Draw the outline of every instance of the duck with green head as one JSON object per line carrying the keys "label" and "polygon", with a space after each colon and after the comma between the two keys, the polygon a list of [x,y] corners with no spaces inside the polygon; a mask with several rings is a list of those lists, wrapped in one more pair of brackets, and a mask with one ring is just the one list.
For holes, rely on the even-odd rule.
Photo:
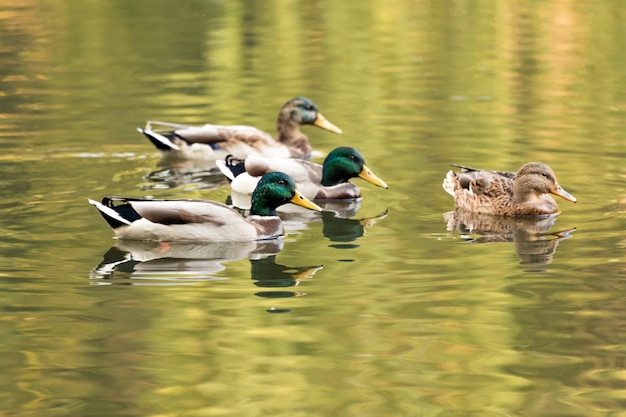
{"label": "duck with green head", "polygon": [[360,198],[361,192],[357,185],[353,184],[348,180],[358,177],[382,188],[388,188],[387,184],[373,173],[367,166],[363,157],[356,149],[349,147],[339,147],[330,152],[325,159],[322,165],[299,159],[284,159],[266,158],[252,155],[242,160],[229,156],[225,161],[217,160],[218,167],[231,181],[232,192],[241,195],[250,195],[258,182],[260,177],[269,172],[281,171],[293,178],[298,188],[306,198],[313,200],[350,200]]}
{"label": "duck with green head", "polygon": [[233,209],[221,203],[207,200],[184,199],[180,200],[151,200],[120,197],[105,197],[101,203],[92,200],[88,202],[96,207],[120,239],[175,242],[251,241],[276,238],[284,235],[281,219],[276,214],[276,208],[284,204],[291,203],[313,210],[321,211],[320,207],[303,196],[296,188],[294,181],[285,173],[275,172],[262,177],[252,195],[252,203],[249,217],[245,218]]}
{"label": "duck with green head", "polygon": [[556,202],[549,194],[556,195],[566,200],[576,203],[577,199],[560,186],[552,169],[544,163],[538,162],[529,162],[524,165],[516,172],[508,172],[490,171],[475,169],[458,165],[452,165],[462,169],[460,173],[450,170],[443,181],[443,189],[452,196],[458,209],[476,213],[507,216],[540,216],[557,214],[559,210]]}
{"label": "duck with green head", "polygon": [[338,134],[343,132],[323,116],[312,101],[303,97],[297,97],[285,102],[279,113],[277,123],[278,138],[254,127],[242,125],[220,125],[206,124],[202,126],[191,126],[165,122],[149,121],[144,128],[139,128],[138,131],[146,136],[163,154],[166,158],[181,160],[208,160],[223,159],[228,153],[244,159],[247,155],[262,155],[267,157],[284,158],[292,157],[301,158],[311,158],[312,147],[306,135],[300,131],[300,126],[313,125]]}

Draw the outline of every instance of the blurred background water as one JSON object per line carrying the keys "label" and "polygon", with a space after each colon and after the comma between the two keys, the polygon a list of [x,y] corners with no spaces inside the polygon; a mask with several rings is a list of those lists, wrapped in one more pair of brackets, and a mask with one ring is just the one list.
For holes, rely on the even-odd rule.
{"label": "blurred background water", "polygon": [[[626,160],[626,5],[623,0],[531,2],[376,0],[366,2],[277,0],[268,2],[197,0],[174,3],[162,0],[4,1],[0,6],[0,141],[2,166],[0,263],[1,350],[0,415],[7,416],[266,416],[619,416],[626,406],[626,363],[624,359]],[[162,245],[120,242],[86,200],[112,194],[165,198],[194,197],[226,201],[230,192],[223,179],[201,169],[160,164],[160,155],[135,129],[149,119],[186,123],[249,124],[273,133],[279,107],[292,96],[308,96],[344,133],[341,137],[312,127],[303,128],[316,149],[324,153],[342,144],[359,148],[370,167],[391,186],[386,191],[358,181],[365,198],[344,219],[329,215],[287,218],[288,236],[281,242],[222,245]],[[576,205],[560,200],[561,215],[553,222],[526,224],[445,218],[454,205],[440,185],[450,163],[512,171],[531,159],[546,162],[555,170],[561,185],[579,199]]]}

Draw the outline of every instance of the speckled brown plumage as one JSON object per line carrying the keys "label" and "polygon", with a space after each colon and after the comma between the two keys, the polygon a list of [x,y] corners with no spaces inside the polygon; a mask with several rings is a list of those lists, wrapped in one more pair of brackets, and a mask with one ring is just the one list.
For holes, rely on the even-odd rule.
{"label": "speckled brown plumage", "polygon": [[461,168],[461,173],[452,170],[448,172],[443,182],[443,187],[454,199],[456,206],[460,209],[476,213],[509,216],[537,216],[554,214],[559,212],[557,204],[549,193],[559,196],[569,201],[576,202],[575,198],[560,186],[552,169],[542,162],[529,162],[521,167],[516,173],[480,170],[458,165],[452,165]]}

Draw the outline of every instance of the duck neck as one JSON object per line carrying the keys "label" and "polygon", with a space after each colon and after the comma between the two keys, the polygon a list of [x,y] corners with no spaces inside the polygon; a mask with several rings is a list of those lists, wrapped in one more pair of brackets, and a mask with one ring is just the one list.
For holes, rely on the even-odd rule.
{"label": "duck neck", "polygon": [[349,178],[345,178],[344,176],[338,174],[332,170],[324,169],[322,176],[321,185],[326,186],[333,186],[347,182],[348,182]]}
{"label": "duck neck", "polygon": [[264,192],[259,192],[258,193],[256,189],[252,196],[251,206],[250,211],[250,215],[269,216],[276,216],[276,207],[270,203]]}
{"label": "duck neck", "polygon": [[533,192],[523,186],[523,185],[516,181],[513,188],[513,202],[518,205],[523,204],[532,199]]}
{"label": "duck neck", "polygon": [[558,211],[558,207],[555,201],[549,194],[538,191],[521,182],[520,184],[516,181],[514,185],[513,198],[513,202],[516,207],[529,207],[533,214],[550,214]]}
{"label": "duck neck", "polygon": [[290,114],[286,111],[282,111],[279,115],[277,122],[278,141],[284,144],[288,145],[297,140],[301,136],[303,136],[299,128],[299,124],[291,119]]}
{"label": "duck neck", "polygon": [[321,184],[324,186],[333,186],[347,182],[354,176],[346,174],[346,165],[341,165],[341,161],[332,160],[332,158],[328,158],[324,162],[322,170],[322,177]]}

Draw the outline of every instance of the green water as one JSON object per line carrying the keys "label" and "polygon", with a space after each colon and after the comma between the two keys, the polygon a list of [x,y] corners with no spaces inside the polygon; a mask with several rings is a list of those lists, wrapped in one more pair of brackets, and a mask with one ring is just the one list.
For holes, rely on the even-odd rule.
{"label": "green water", "polygon": [[[532,2],[386,0],[363,2],[333,1],[103,1],[5,0],[0,6],[0,140],[2,171],[0,234],[0,350],[0,416],[626,416],[626,374],[624,316],[626,301],[626,116],[626,4],[621,0]],[[222,179],[179,166],[161,166],[159,154],[135,129],[149,119],[186,123],[250,124],[273,133],[279,106],[293,96],[308,96],[344,133],[341,137],[312,127],[303,128],[316,149],[326,152],[341,144],[359,148],[371,169],[390,185],[387,191],[357,180],[365,198],[349,219],[314,216],[288,218],[284,243],[170,246],[120,243],[86,199],[112,195],[227,199],[229,191]],[[512,171],[531,159],[548,163],[578,203],[558,202],[563,213],[538,236],[530,225],[490,224],[497,232],[485,236],[478,227],[453,230],[443,217],[454,205],[440,185],[451,163]]]}

